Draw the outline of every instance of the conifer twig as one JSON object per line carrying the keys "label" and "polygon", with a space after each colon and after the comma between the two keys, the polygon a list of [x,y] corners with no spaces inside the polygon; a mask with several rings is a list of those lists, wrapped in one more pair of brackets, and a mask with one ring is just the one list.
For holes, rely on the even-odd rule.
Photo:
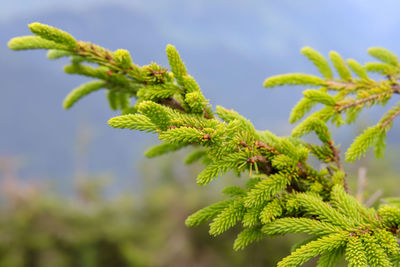
{"label": "conifer twig", "polygon": [[390,116],[387,118],[385,120],[381,125],[380,123],[380,127],[383,129],[385,129],[388,124],[390,124],[396,117],[400,115],[400,109],[399,109]]}
{"label": "conifer twig", "polygon": [[[305,233],[313,235],[313,240],[305,241],[287,257],[277,264],[282,267],[297,266],[319,255],[318,266],[332,266],[344,255],[350,266],[397,266],[400,261],[400,248],[397,243],[400,221],[400,200],[387,198],[386,205],[376,209],[367,207],[379,196],[378,192],[363,205],[364,173],[359,169],[359,185],[356,198],[350,195],[346,173],[344,172],[339,150],[332,139],[328,121],[337,126],[355,121],[362,108],[380,104],[385,105],[393,94],[400,94],[400,66],[398,58],[385,48],[375,47],[368,49],[369,54],[380,61],[362,65],[353,59],[345,60],[335,51],[329,52],[329,58],[339,77],[335,78],[331,65],[323,55],[309,47],[300,50],[318,69],[322,77],[308,74],[294,73],[279,75],[267,78],[264,82],[265,88],[286,85],[303,85],[320,87],[303,91],[304,96],[292,111],[290,123],[298,122],[310,112],[316,104],[322,104],[323,108],[308,116],[294,129],[290,137],[279,137],[268,131],[258,131],[251,122],[236,112],[217,106],[214,112],[194,78],[188,74],[186,67],[175,47],[167,44],[166,52],[171,72],[156,63],[142,66],[134,64],[127,50],[120,49],[113,52],[89,42],[76,41],[70,34],[48,25],[34,23],[29,25],[34,36],[17,37],[9,41],[9,47],[14,50],[37,49],[49,49],[48,58],[71,57],[71,64],[64,68],[66,73],[82,75],[97,79],[75,88],[64,101],[64,106],[67,110],[83,97],[101,89],[107,90],[107,96],[111,109],[121,111],[122,115],[109,119],[108,124],[115,128],[137,130],[156,134],[161,142],[147,151],[146,156],[153,157],[190,146],[195,150],[184,161],[188,164],[200,159],[206,166],[196,178],[198,184],[205,185],[230,171],[240,174],[247,173],[246,182],[241,186],[229,186],[222,191],[228,198],[204,208],[188,217],[186,224],[191,227],[210,220],[210,235],[219,235],[241,222],[244,228],[235,241],[234,250],[242,249],[249,244],[265,237],[289,233]],[[377,156],[381,155],[385,145],[385,139],[394,119],[400,115],[400,102],[387,112],[376,125],[368,128],[356,138],[345,154],[347,161],[354,161],[373,146]],[[314,144],[305,142],[299,138],[314,132],[322,143]],[[325,165],[320,169],[314,168],[308,159],[310,154]],[[381,73],[386,79],[376,81],[368,76],[369,72]],[[129,104],[132,99],[137,101],[134,105]],[[89,63],[96,63],[98,67],[92,67]]]}
{"label": "conifer twig", "polygon": [[357,100],[347,104],[341,105],[339,104],[341,103],[336,103],[336,107],[335,105],[336,110],[340,113],[342,111],[351,107],[353,107],[358,106],[367,102],[375,100],[382,96],[389,94],[387,92],[383,92],[381,93],[375,94],[368,97]]}
{"label": "conifer twig", "polygon": [[399,84],[395,83],[397,84],[392,85],[392,89],[394,93],[399,94],[400,94],[400,84]]}
{"label": "conifer twig", "polygon": [[[343,168],[340,157],[340,150],[337,149],[334,144],[333,139],[329,140],[328,144],[331,150],[333,155],[333,159],[337,167],[340,171],[343,171]],[[350,191],[347,180],[347,176],[346,174],[343,178],[343,186],[345,190],[346,193],[350,193]]]}

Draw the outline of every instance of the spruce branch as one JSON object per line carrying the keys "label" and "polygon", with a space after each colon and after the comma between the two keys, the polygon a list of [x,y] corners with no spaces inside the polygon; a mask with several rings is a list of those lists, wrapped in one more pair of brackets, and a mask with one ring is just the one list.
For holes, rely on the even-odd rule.
{"label": "spruce branch", "polygon": [[[337,103],[335,105],[336,110],[340,113],[341,112],[349,108],[359,106],[365,103],[376,100],[384,96],[387,96],[388,93],[386,92],[381,92],[383,93],[378,93],[358,100],[350,101],[350,102],[345,104]],[[346,102],[348,102],[347,100]]]}
{"label": "spruce branch", "polygon": [[[400,231],[400,205],[398,199],[388,199],[388,203],[377,210],[362,204],[349,194],[347,179],[340,156],[340,152],[331,135],[328,122],[338,127],[345,123],[353,123],[363,109],[378,105],[386,105],[391,98],[400,93],[400,67],[397,57],[388,50],[381,48],[371,48],[368,52],[380,62],[369,62],[363,65],[352,59],[344,60],[337,52],[331,51],[328,56],[339,77],[335,78],[327,59],[323,55],[309,47],[302,48],[301,53],[315,65],[323,77],[298,73],[279,75],[267,78],[264,82],[265,88],[286,85],[304,85],[319,88],[305,90],[302,98],[293,109],[289,119],[291,123],[300,122],[289,137],[279,137],[266,130],[260,131],[246,118],[235,111],[218,106],[213,110],[195,79],[190,75],[177,49],[171,45],[167,45],[166,52],[171,71],[155,62],[142,66],[135,64],[128,50],[119,49],[114,52],[89,42],[78,41],[70,34],[48,25],[35,23],[28,25],[35,36],[18,37],[10,40],[9,47],[14,50],[37,49],[49,49],[47,56],[50,60],[69,56],[72,62],[63,69],[66,73],[86,76],[95,79],[74,89],[64,101],[65,109],[71,108],[81,98],[101,89],[105,89],[111,109],[120,111],[121,115],[111,118],[107,124],[115,128],[131,129],[155,133],[162,142],[146,151],[145,156],[153,157],[188,147],[194,147],[184,162],[189,164],[201,159],[206,166],[197,177],[197,183],[205,185],[229,172],[248,177],[244,186],[229,186],[222,191],[226,199],[199,210],[186,219],[187,226],[196,226],[210,220],[210,235],[219,235],[240,223],[243,228],[234,243],[234,250],[243,249],[249,244],[266,237],[292,233],[303,233],[312,235],[311,239],[305,241],[277,266],[297,266],[319,255],[318,266],[332,266],[344,255],[350,266],[391,266],[400,260],[397,236]],[[371,146],[377,155],[382,155],[385,145],[386,136],[400,112],[400,102],[387,111],[376,125],[368,128],[356,138],[345,154],[347,161],[353,161],[366,153]],[[313,132],[319,137],[320,144],[307,143],[299,138]],[[385,75],[383,80],[375,80],[368,76],[369,71]],[[325,165],[318,169],[308,160],[312,156]],[[307,116],[318,104],[323,107]]]}
{"label": "spruce branch", "polygon": [[299,248],[289,256],[288,256],[278,263],[278,267],[300,266],[301,265],[314,257],[331,253],[336,250],[340,248],[346,244],[347,236],[346,232],[340,232],[334,234],[328,235],[304,245]]}
{"label": "spruce branch", "polygon": [[398,103],[396,107],[392,108],[387,114],[386,113],[380,122],[379,121],[379,125],[382,129],[386,129],[388,125],[392,123],[395,118],[400,115],[400,103]]}
{"label": "spruce branch", "polygon": [[[318,81],[314,76],[303,74],[290,74],[274,76],[267,79],[264,83],[264,87],[272,87],[284,85],[295,85],[299,84],[308,85],[321,85],[322,87],[317,90],[305,90],[304,93],[305,98],[298,103],[293,110],[291,115],[290,122],[294,123],[300,120],[317,103],[324,104],[324,108],[312,114],[295,128],[293,132],[293,136],[301,136],[317,128],[309,124],[312,120],[318,119],[325,123],[330,121],[337,126],[341,125],[345,122],[342,117],[344,110],[347,116],[346,123],[353,123],[363,108],[367,108],[373,105],[385,105],[392,96],[400,92],[398,80],[400,73],[400,66],[397,58],[394,54],[387,50],[382,48],[370,48],[369,53],[382,62],[367,63],[364,67],[353,59],[347,60],[347,64],[337,52],[331,51],[329,56],[340,78],[336,79],[331,75],[329,67],[326,60],[322,55],[308,47],[301,52],[317,66],[324,77],[322,81]],[[381,120],[377,125],[382,130],[378,131],[376,127],[372,127],[362,135],[371,134],[370,138],[359,136],[348,150],[346,155],[346,161],[353,161],[363,155],[373,145],[377,156],[381,156],[384,149],[384,141],[386,137],[386,133],[392,125],[392,121],[399,115],[397,108],[393,107]],[[375,72],[378,71],[386,76],[385,80],[376,81],[368,77],[367,72]],[[357,78],[352,77],[350,69],[359,77]],[[328,93],[333,90],[336,94]],[[372,134],[376,135],[375,139],[372,138]],[[350,96],[355,94],[355,98]]]}
{"label": "spruce branch", "polygon": [[88,83],[84,84],[70,92],[66,97],[63,103],[63,108],[67,109],[71,108],[75,103],[83,97],[91,93],[100,89],[108,87],[106,83],[102,81],[93,81]]}

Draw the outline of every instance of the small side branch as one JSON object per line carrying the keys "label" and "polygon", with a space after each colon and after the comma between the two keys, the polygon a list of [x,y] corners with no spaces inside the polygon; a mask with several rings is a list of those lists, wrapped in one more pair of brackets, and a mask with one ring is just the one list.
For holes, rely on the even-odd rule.
{"label": "small side branch", "polygon": [[349,90],[354,90],[358,87],[353,83],[351,82],[345,83],[347,82],[342,82],[333,80],[329,80],[328,82],[327,80],[327,88],[330,90],[340,90],[344,89]]}
{"label": "small side branch", "polygon": [[398,84],[396,84],[391,87],[393,91],[393,93],[400,94],[400,85]]}
{"label": "small side branch", "polygon": [[399,110],[398,110],[385,120],[380,126],[382,129],[386,128],[387,125],[393,121],[396,117],[400,115],[400,107]]}
{"label": "small side branch", "polygon": [[[337,149],[334,144],[333,140],[330,140],[328,143],[329,147],[332,152],[333,156],[333,160],[339,170],[343,171],[343,167],[341,161],[340,154],[340,150]],[[350,192],[347,180],[345,175],[343,182],[344,190],[348,193]]]}
{"label": "small side branch", "polygon": [[346,109],[353,107],[358,106],[365,103],[375,100],[386,94],[388,94],[388,92],[382,92],[384,93],[375,94],[365,98],[343,105],[338,104],[336,107],[336,109],[339,113],[340,112]]}

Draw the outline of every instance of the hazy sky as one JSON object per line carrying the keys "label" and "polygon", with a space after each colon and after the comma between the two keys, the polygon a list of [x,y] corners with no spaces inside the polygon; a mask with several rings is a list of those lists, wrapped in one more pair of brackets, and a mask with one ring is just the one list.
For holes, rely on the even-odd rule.
{"label": "hazy sky", "polygon": [[[77,13],[97,6],[106,5],[123,6],[150,17],[160,28],[164,26],[169,36],[174,36],[178,39],[183,39],[192,47],[197,45],[202,47],[215,45],[215,42],[223,29],[224,42],[230,42],[232,46],[236,46],[239,54],[242,50],[251,51],[252,46],[261,47],[266,51],[276,51],[276,53],[283,53],[287,51],[288,45],[285,40],[288,33],[299,40],[303,39],[304,43],[317,42],[319,37],[328,35],[331,29],[334,35],[340,37],[338,30],[345,25],[343,38],[347,40],[352,36],[348,34],[352,29],[355,33],[365,30],[365,35],[370,33],[383,38],[390,35],[394,37],[400,22],[400,17],[397,12],[400,8],[400,1],[392,0],[371,1],[359,0],[346,1],[342,0],[331,1],[305,0],[256,1],[216,0],[195,1],[175,0],[154,0],[150,1],[142,0],[48,0],[2,0],[2,9],[0,9],[0,22],[47,13],[57,10],[69,10]],[[230,27],[223,22],[231,23],[231,21],[223,19],[233,15],[237,17],[239,21],[246,25],[246,20],[255,22],[256,33],[252,28],[247,28],[248,34],[244,36],[243,31],[238,36],[236,27]],[[204,27],[208,31],[192,31],[189,25],[197,20],[203,20],[205,24],[213,24],[216,26]],[[260,30],[260,26],[269,27],[275,23],[277,30],[267,37]],[[309,29],[309,25],[305,24],[315,18],[315,28],[320,27],[320,35]],[[227,13],[217,13],[224,9]],[[293,19],[294,14],[299,18]],[[297,30],[304,24],[301,30]]]}

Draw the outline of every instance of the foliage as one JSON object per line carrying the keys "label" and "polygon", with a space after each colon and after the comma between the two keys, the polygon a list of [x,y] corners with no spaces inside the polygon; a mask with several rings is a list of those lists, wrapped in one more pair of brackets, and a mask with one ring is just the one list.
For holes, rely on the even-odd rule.
{"label": "foliage", "polygon": [[[64,56],[71,57],[71,64],[64,69],[67,73],[84,75],[98,79],[77,88],[67,96],[64,105],[67,109],[84,96],[101,88],[106,89],[111,109],[121,110],[121,115],[109,120],[109,125],[116,128],[140,130],[157,134],[162,143],[151,149],[147,154],[151,157],[189,146],[197,150],[188,157],[187,162],[200,160],[207,166],[197,177],[197,184],[204,185],[231,171],[239,175],[249,172],[249,179],[244,186],[227,188],[224,192],[227,196],[226,200],[211,205],[191,215],[185,222],[189,227],[211,220],[209,233],[215,237],[242,222],[243,230],[235,241],[234,248],[240,249],[269,235],[292,233],[306,233],[314,236],[313,240],[300,246],[289,256],[279,262],[277,266],[297,266],[320,255],[318,266],[331,266],[344,255],[350,266],[390,266],[398,264],[399,252],[396,240],[400,221],[400,209],[394,205],[388,205],[376,210],[366,208],[348,193],[346,174],[343,169],[338,148],[331,136],[327,123],[339,126],[345,123],[353,123],[362,109],[377,105],[385,105],[392,96],[400,93],[399,83],[400,67],[397,57],[384,48],[369,48],[369,54],[380,61],[362,65],[353,59],[346,61],[336,52],[329,52],[329,58],[339,77],[335,78],[328,62],[320,53],[308,47],[302,49],[302,53],[317,67],[323,77],[298,73],[279,75],[265,79],[264,86],[269,88],[284,85],[305,85],[318,88],[304,90],[304,97],[294,108],[290,118],[291,123],[298,122],[318,104],[322,105],[321,109],[308,116],[297,125],[289,137],[279,137],[266,130],[256,130],[250,121],[232,110],[217,106],[214,111],[204,96],[194,78],[187,73],[187,69],[175,47],[168,45],[166,51],[171,71],[155,63],[143,66],[135,65],[126,50],[109,51],[99,46],[87,42],[77,41],[69,34],[47,25],[33,23],[28,26],[36,36],[18,37],[9,41],[9,47],[14,50],[33,49],[50,49],[48,57],[52,59]],[[356,138],[345,154],[347,161],[352,162],[364,155],[369,148],[373,147],[377,156],[383,156],[386,136],[400,112],[400,103],[390,108],[377,124],[368,128]],[[309,143],[299,138],[314,132],[322,143],[318,144]],[[310,162],[312,156],[325,165],[316,169]],[[372,79],[368,73],[381,73],[385,79],[379,80]],[[135,105],[130,104],[131,97],[136,99]],[[93,62],[99,67],[91,67]]]}
{"label": "foliage", "polygon": [[149,247],[153,246],[154,241],[148,240],[143,236],[146,230],[146,225],[137,220],[137,210],[131,197],[124,197],[107,200],[95,191],[83,193],[88,187],[93,187],[94,183],[79,187],[80,197],[73,199],[56,196],[43,190],[34,194],[27,194],[20,198],[17,194],[6,197],[1,205],[0,210],[1,217],[0,222],[0,266],[13,266],[17,267],[32,266],[48,267],[53,266],[65,267],[70,266],[95,267],[110,266],[149,266],[154,264],[149,254]]}
{"label": "foliage", "polygon": [[[279,257],[283,257],[294,241],[293,237],[277,240],[266,239],[261,241],[264,248],[254,245],[239,253],[232,250],[231,244],[239,229],[235,229],[224,236],[211,242],[206,225],[202,225],[189,231],[183,223],[185,218],[194,210],[214,201],[219,201],[221,197],[218,190],[208,191],[206,198],[200,187],[186,179],[200,168],[198,163],[177,170],[176,158],[183,159],[180,153],[173,157],[161,157],[153,161],[140,164],[142,181],[139,190],[127,190],[118,195],[110,194],[107,189],[111,185],[109,176],[79,175],[79,179],[72,193],[67,194],[58,187],[24,182],[14,176],[12,182],[7,172],[2,173],[2,160],[0,159],[1,200],[0,205],[0,267],[11,267],[35,266],[40,267],[65,267],[69,266],[86,267],[103,267],[116,266],[120,267],[153,266],[230,266],[239,267],[248,264],[252,266],[271,266]],[[225,177],[233,182],[236,177]]]}

